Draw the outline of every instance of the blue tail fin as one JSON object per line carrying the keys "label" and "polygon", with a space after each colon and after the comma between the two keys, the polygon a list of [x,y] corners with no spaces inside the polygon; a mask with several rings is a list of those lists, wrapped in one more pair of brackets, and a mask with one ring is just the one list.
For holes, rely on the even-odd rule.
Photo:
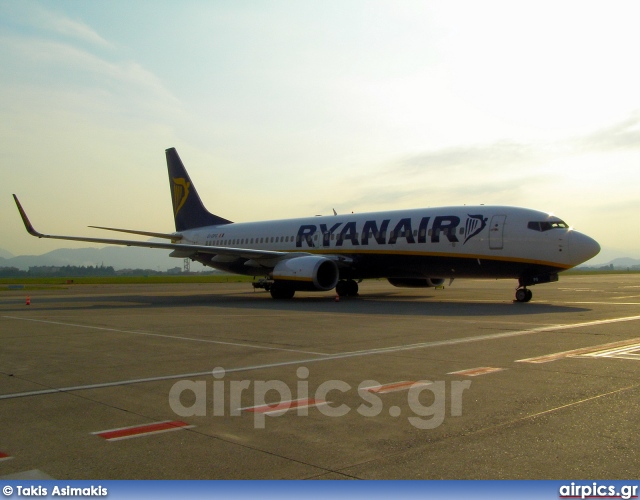
{"label": "blue tail fin", "polygon": [[216,225],[229,224],[231,221],[215,215],[206,210],[175,148],[166,149],[166,155],[174,214],[176,231],[180,231],[207,226]]}

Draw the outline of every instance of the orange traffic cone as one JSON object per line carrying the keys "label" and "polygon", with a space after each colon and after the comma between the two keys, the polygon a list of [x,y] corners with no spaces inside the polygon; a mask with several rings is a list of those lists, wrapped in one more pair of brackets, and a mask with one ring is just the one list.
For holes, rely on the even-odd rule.
{"label": "orange traffic cone", "polygon": [[30,303],[30,298],[28,295],[26,298],[26,304],[27,306],[30,305],[31,301]]}

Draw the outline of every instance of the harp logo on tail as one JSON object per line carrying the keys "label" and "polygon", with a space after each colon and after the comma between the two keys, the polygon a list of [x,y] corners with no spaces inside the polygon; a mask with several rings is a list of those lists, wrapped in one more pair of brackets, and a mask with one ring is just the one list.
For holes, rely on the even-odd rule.
{"label": "harp logo on tail", "polygon": [[482,217],[484,216],[480,214],[476,215],[467,214],[469,218],[466,221],[465,234],[467,235],[465,240],[463,244],[466,244],[467,241],[478,234],[486,227],[488,218]]}
{"label": "harp logo on tail", "polygon": [[174,216],[176,216],[185,203],[188,197],[189,193],[190,183],[184,178],[172,178],[173,184],[173,197],[172,197],[174,212]]}

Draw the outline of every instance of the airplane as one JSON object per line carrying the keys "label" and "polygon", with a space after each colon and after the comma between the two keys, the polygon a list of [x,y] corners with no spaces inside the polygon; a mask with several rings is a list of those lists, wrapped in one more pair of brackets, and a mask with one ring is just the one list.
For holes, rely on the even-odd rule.
{"label": "airplane", "polygon": [[396,287],[422,288],[439,287],[458,278],[510,278],[519,280],[515,295],[516,302],[529,302],[533,295],[528,286],[558,281],[558,273],[581,264],[598,254],[600,246],[594,239],[573,229],[558,217],[541,211],[509,206],[457,206],[351,214],[332,215],[259,222],[233,222],[208,211],[203,204],[175,148],[165,150],[176,230],[173,234],[95,226],[89,227],[169,240],[160,242],[41,234],[35,230],[15,194],[14,198],[27,232],[35,237],[172,250],[170,256],[190,259],[219,270],[242,275],[264,276],[253,286],[266,289],[274,299],[291,299],[297,291],[334,291],[341,297],[358,295],[358,281],[385,278]]}

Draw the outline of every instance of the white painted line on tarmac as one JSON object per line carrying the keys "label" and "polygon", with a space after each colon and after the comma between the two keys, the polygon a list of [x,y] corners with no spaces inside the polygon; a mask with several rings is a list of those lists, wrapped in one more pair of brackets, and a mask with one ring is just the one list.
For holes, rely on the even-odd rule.
{"label": "white painted line on tarmac", "polygon": [[562,304],[572,304],[595,305],[640,305],[640,302],[614,302],[612,298],[612,301],[605,301],[607,302],[599,301],[570,301],[562,302]]}
{"label": "white painted line on tarmac", "polygon": [[251,344],[237,343],[185,337],[162,334],[158,334],[146,332],[126,330],[111,328],[60,322],[45,320],[41,320],[30,318],[24,318],[12,316],[1,316],[4,318],[50,324],[105,331],[120,333],[141,335],[179,340],[227,345],[238,346],[258,349],[300,353],[304,354],[325,355],[325,353],[310,351],[253,345]]}
{"label": "white painted line on tarmac", "polygon": [[101,431],[93,432],[91,434],[96,435],[108,441],[116,441],[133,438],[186,429],[194,428],[194,425],[190,425],[182,421],[163,421],[149,424],[139,425]]}
{"label": "white painted line on tarmac", "polygon": [[[588,322],[572,324],[559,324],[529,329],[510,332],[506,332],[454,339],[413,344],[402,346],[348,352],[341,354],[346,355],[366,354],[380,352],[390,352],[416,349],[426,347],[432,347],[444,345],[451,345],[461,343],[466,343],[478,341],[512,337],[553,331],[564,330],[622,322],[640,320],[640,316],[630,316],[628,317],[614,318],[606,320],[597,320]],[[327,355],[327,360],[331,357]]]}
{"label": "white painted line on tarmac", "polygon": [[451,372],[447,373],[449,375],[474,376],[478,376],[506,370],[504,368],[490,367],[480,367],[478,368],[468,369]]}
{"label": "white painted line on tarmac", "polygon": [[364,392],[369,392],[379,394],[383,394],[402,391],[409,390],[414,387],[421,387],[426,386],[434,384],[429,381],[400,381],[400,382],[378,385],[361,388],[360,387],[359,391]]}
{"label": "white painted line on tarmac", "polygon": [[626,348],[630,346],[635,350],[640,341],[640,337],[631,339],[581,348],[565,351],[529,358],[516,360],[516,362],[531,363],[537,364],[550,362],[569,357],[573,357],[582,356],[590,353],[609,352],[618,348]]}
{"label": "white painted line on tarmac", "polygon": [[[487,340],[493,340],[546,332],[571,329],[640,320],[640,316],[625,317],[591,321],[582,323],[570,324],[562,324],[535,328],[531,329],[444,340],[405,345],[333,354],[320,357],[258,365],[225,369],[225,373],[231,373],[251,371],[295,365],[306,364],[373,355],[404,351],[425,348],[469,343]],[[21,397],[110,387],[128,385],[140,383],[182,379],[211,375],[212,371],[179,374],[86,385],[61,388],[54,388],[18,393],[0,395],[0,400]]]}
{"label": "white painted line on tarmac", "polygon": [[324,406],[329,404],[327,401],[314,399],[305,398],[296,400],[282,401],[278,403],[274,403],[248,407],[239,408],[238,411],[241,411],[255,413],[261,413],[267,415],[285,414],[289,409],[296,408],[306,408],[311,407]]}

